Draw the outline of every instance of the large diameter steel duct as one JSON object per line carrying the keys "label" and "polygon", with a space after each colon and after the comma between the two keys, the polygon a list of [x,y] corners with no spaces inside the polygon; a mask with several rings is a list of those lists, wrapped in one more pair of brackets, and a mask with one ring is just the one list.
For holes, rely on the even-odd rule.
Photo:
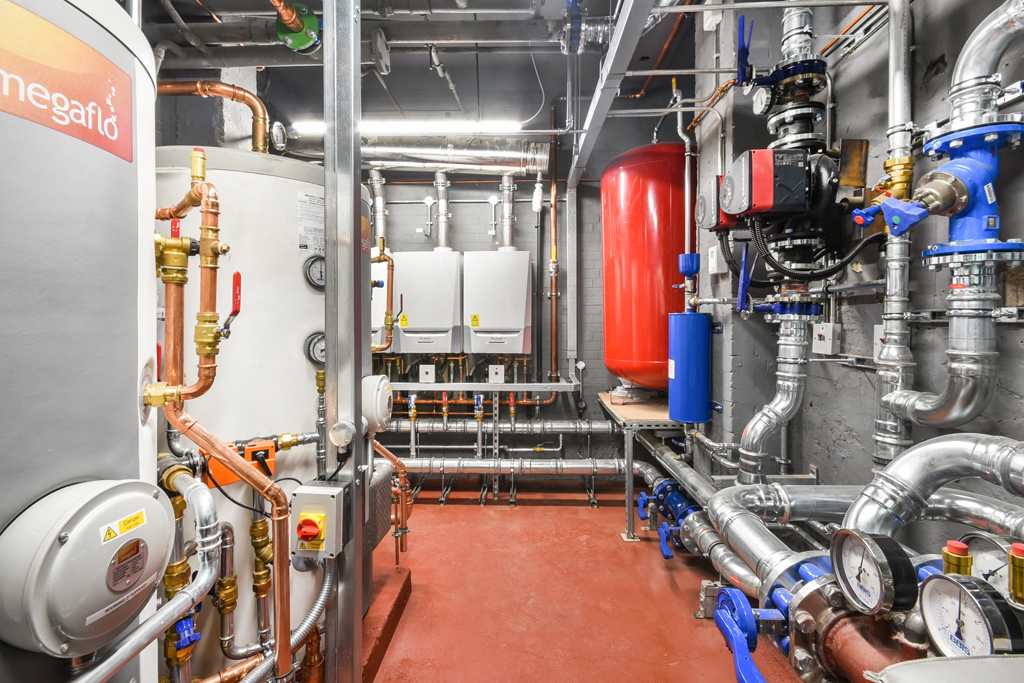
{"label": "large diameter steel duct", "polygon": [[775,397],[758,411],[746,425],[741,435],[737,481],[743,484],[765,483],[766,479],[766,463],[768,459],[766,445],[768,438],[796,415],[802,405],[807,376],[806,371],[809,349],[809,325],[802,321],[782,321],[778,336],[777,380]]}
{"label": "large diameter steel duct", "polygon": [[[513,423],[509,421],[498,422],[498,430],[500,434],[611,434],[619,432],[619,427],[610,421],[592,420],[553,420],[517,420]],[[419,433],[456,433],[477,434],[478,424],[474,419],[453,420],[422,419],[415,420],[415,430]],[[407,419],[393,419],[388,424],[386,431],[400,433],[412,432],[412,422]],[[481,425],[482,433],[494,433],[494,422],[484,420]]]}
{"label": "large diameter steel duct", "polygon": [[949,316],[947,382],[941,394],[934,394],[904,389],[885,395],[882,400],[883,407],[901,418],[908,419],[917,424],[938,427],[956,427],[976,418],[988,407],[995,393],[997,368],[996,323],[992,313],[1000,301],[995,263],[983,263],[954,268],[947,301],[950,305]]}
{"label": "large diameter steel duct", "polygon": [[843,521],[845,527],[872,533],[891,535],[904,525],[921,517],[928,505],[929,498],[945,484],[967,477],[977,477],[998,485],[1015,495],[1024,496],[1024,444],[1009,438],[967,433],[940,437],[923,442],[909,449],[874,477],[855,501]]}
{"label": "large diameter steel duct", "polygon": [[362,144],[361,157],[364,167],[370,168],[420,171],[425,169],[459,173],[510,174],[514,175],[546,173],[549,161],[549,145],[545,143],[515,142],[507,147],[477,142],[473,147],[435,146],[415,146],[404,144],[388,144],[385,139],[375,138],[371,144]]}

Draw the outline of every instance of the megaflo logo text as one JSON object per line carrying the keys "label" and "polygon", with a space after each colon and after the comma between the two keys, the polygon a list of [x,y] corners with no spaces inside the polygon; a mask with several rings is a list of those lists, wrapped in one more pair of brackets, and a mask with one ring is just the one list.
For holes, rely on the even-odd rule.
{"label": "megaflo logo text", "polygon": [[56,26],[7,0],[0,0],[0,111],[53,129],[105,150],[127,161],[133,159],[132,104],[132,85],[130,76],[90,46]]}

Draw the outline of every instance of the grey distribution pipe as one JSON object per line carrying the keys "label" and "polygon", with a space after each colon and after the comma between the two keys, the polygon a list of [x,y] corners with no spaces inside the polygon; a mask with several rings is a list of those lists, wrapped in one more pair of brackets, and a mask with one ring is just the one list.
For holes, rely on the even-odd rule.
{"label": "grey distribution pipe", "polygon": [[929,497],[927,506],[920,518],[924,520],[941,520],[960,523],[995,534],[1024,539],[1024,507],[990,497],[949,489],[943,489],[934,493]]}
{"label": "grey distribution pipe", "polygon": [[[684,124],[682,110],[676,113],[677,134],[684,143],[684,200],[683,211],[684,253],[693,254],[699,251],[696,241],[696,234],[693,211],[693,195],[695,183],[699,183],[699,178],[695,180],[693,168],[696,164],[699,170],[699,154],[693,139],[686,131]],[[697,295],[697,276],[686,277],[685,284],[685,299],[687,303],[687,310],[693,311],[697,309],[691,301]],[[682,98],[681,90],[675,90],[674,98],[678,103]]]}
{"label": "grey distribution pipe", "polygon": [[656,441],[647,433],[641,432],[636,434],[636,439],[683,488],[688,497],[702,507],[706,506],[707,502],[717,491],[712,481],[678,458],[677,454],[663,444]]}
{"label": "grey distribution pipe", "polygon": [[997,112],[996,100],[1000,93],[1000,83],[993,78],[1000,70],[1000,60],[1012,44],[1024,36],[1024,0],[1007,0],[988,16],[974,29],[961,50],[953,71],[949,96],[952,124],[956,127],[987,122],[985,118]]}
{"label": "grey distribution pipe", "polygon": [[500,224],[501,228],[500,233],[499,247],[504,248],[513,248],[513,225],[515,217],[514,212],[514,204],[515,184],[512,174],[506,174],[502,176],[499,188],[501,204]]}
{"label": "grey distribution pipe", "polygon": [[796,415],[802,405],[807,376],[806,371],[810,346],[808,338],[809,326],[805,321],[781,321],[778,337],[778,355],[776,371],[776,393],[772,401],[762,407],[745,426],[741,435],[737,481],[742,484],[765,483],[767,474],[765,465],[768,460],[766,446],[768,438]]}
{"label": "grey distribution pipe", "polygon": [[445,249],[449,248],[449,229],[451,214],[449,209],[448,190],[450,184],[444,171],[437,171],[435,174],[434,186],[436,193],[437,215],[437,247]]}
{"label": "grey distribution pipe", "polygon": [[694,541],[702,554],[707,557],[718,572],[732,585],[739,588],[750,597],[758,598],[762,582],[740,558],[725,543],[708,520],[707,515],[702,512],[696,512],[687,516],[683,524],[683,532]]}
{"label": "grey distribution pipe", "polygon": [[[291,649],[293,653],[310,635],[323,614],[335,588],[336,563],[332,561],[323,563],[323,574],[320,589],[314,602],[310,609],[296,628],[292,630],[290,641]],[[242,683],[262,683],[273,675],[274,663],[273,658],[266,658],[242,679]]]}
{"label": "grey distribution pipe", "polygon": [[717,493],[709,500],[706,511],[710,520],[728,547],[736,553],[744,563],[754,571],[760,581],[764,581],[781,565],[791,560],[795,552],[771,532],[759,516],[745,507],[751,497],[744,491],[736,491],[747,487],[731,487]]}
{"label": "grey distribution pipe", "polygon": [[425,169],[457,172],[507,174],[534,174],[547,171],[550,147],[546,144],[516,141],[509,145],[500,145],[483,141],[475,143],[474,147],[436,146],[417,146],[400,143],[388,144],[384,138],[374,138],[372,144],[363,144],[360,152],[363,165],[370,168],[420,171]]}
{"label": "grey distribution pipe", "polygon": [[[402,462],[409,474],[482,475],[553,476],[577,475],[582,476],[621,476],[625,474],[625,461],[621,459],[558,459],[512,458],[503,459],[487,458],[422,458],[403,458]],[[633,473],[644,478],[651,485],[661,477],[652,465],[640,462],[634,462]]]}
{"label": "grey distribution pipe", "polygon": [[844,518],[843,526],[867,532],[890,535],[906,524],[919,518],[926,509],[930,496],[946,484],[966,477],[977,477],[1000,486],[1012,494],[1024,497],[1024,443],[1004,437],[965,433],[939,437],[921,443],[909,449],[875,476],[858,497]]}
{"label": "grey distribution pipe", "polygon": [[[508,421],[498,422],[498,428],[502,434],[616,434],[621,430],[615,423],[605,420],[541,419],[543,420],[517,420],[514,425]],[[454,433],[477,434],[478,420],[472,419],[448,420],[447,425],[440,419],[428,419],[418,418],[415,428],[418,433]],[[408,419],[393,419],[388,423],[386,431],[397,433],[411,432],[412,426]],[[492,422],[484,421],[481,428],[484,433],[491,434],[495,426]]]}
{"label": "grey distribution pipe", "polygon": [[[220,614],[220,644],[222,653],[227,659],[240,660],[263,652],[259,643],[252,643],[246,646],[238,646],[235,642],[235,627],[234,610]],[[235,576],[234,559],[234,549],[235,535],[233,526],[227,522],[222,522],[220,526],[221,540],[221,553],[219,573],[219,579]]]}
{"label": "grey distribution pipe", "polygon": [[695,443],[699,445],[710,458],[721,466],[727,469],[734,470],[738,468],[739,464],[729,456],[739,450],[739,444],[731,442],[718,442],[713,440],[697,428],[688,432],[688,436],[692,438]]}
{"label": "grey distribution pipe", "polygon": [[947,380],[942,393],[935,394],[903,389],[882,397],[883,406],[894,414],[917,424],[935,427],[954,427],[964,424],[977,417],[992,403],[997,383],[997,364],[996,323],[993,313],[1000,302],[996,263],[979,263],[954,268],[947,298],[949,303],[948,318]]}
{"label": "grey distribution pipe", "polygon": [[[118,671],[133,660],[151,643],[162,636],[176,621],[203,601],[213,586],[219,570],[221,534],[216,512],[216,507],[210,488],[185,471],[181,471],[171,475],[168,485],[183,496],[195,519],[195,538],[198,567],[191,581],[116,645],[111,653],[85,673],[74,679],[74,683],[102,683],[108,680]],[[274,662],[271,658],[269,666],[273,667]]]}

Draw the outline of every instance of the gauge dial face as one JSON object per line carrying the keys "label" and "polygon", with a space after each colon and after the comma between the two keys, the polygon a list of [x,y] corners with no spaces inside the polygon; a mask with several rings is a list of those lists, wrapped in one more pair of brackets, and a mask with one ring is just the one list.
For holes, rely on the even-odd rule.
{"label": "gauge dial face", "polygon": [[767,88],[758,88],[753,95],[753,111],[755,115],[762,116],[768,113],[772,106],[773,102],[772,91]]}
{"label": "gauge dial face", "polygon": [[961,540],[968,545],[969,553],[973,556],[972,575],[988,582],[994,588],[1004,595],[1008,593],[1009,570],[1008,559],[1009,543],[999,537],[979,532],[964,535]]}
{"label": "gauge dial face", "polygon": [[309,257],[305,262],[303,267],[305,279],[310,286],[319,291],[324,291],[326,287],[326,260],[324,256],[318,254]]}
{"label": "gauge dial face", "polygon": [[306,339],[304,345],[304,350],[307,360],[317,366],[321,367],[326,364],[327,350],[327,341],[324,332],[316,332],[309,335]]}
{"label": "gauge dial face", "polygon": [[848,536],[839,544],[838,562],[845,579],[844,583],[850,590],[849,598],[861,609],[871,611],[882,608],[884,583],[887,572],[882,566],[872,549],[858,536]]}
{"label": "gauge dial face", "polygon": [[925,621],[931,641],[944,656],[951,657],[988,655],[993,653],[993,640],[987,618],[977,599],[963,583],[948,575],[936,575],[925,582],[921,596],[922,615]]}

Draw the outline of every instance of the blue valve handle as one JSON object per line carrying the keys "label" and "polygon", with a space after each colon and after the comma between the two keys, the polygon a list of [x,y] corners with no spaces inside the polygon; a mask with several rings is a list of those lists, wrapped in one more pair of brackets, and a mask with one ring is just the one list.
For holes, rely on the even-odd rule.
{"label": "blue valve handle", "polygon": [[752,272],[748,272],[748,260],[749,243],[744,244],[741,260],[740,275],[738,286],[736,309],[737,313],[747,310],[748,303],[747,300],[749,287],[752,275]]}
{"label": "blue valve handle", "polygon": [[671,527],[667,521],[661,523],[658,528],[659,543],[661,553],[664,559],[668,560],[674,557],[670,542],[672,532],[679,529]]}
{"label": "blue valve handle", "polygon": [[636,503],[638,510],[638,516],[640,520],[646,520],[650,517],[647,510],[649,498],[646,492],[641,492],[637,497]]}
{"label": "blue valve handle", "polygon": [[853,209],[852,214],[853,222],[862,229],[867,227],[872,224],[877,216],[882,210],[881,205],[873,205],[865,209]]}
{"label": "blue valve handle", "polygon": [[174,626],[178,638],[175,646],[178,651],[183,650],[191,646],[200,641],[201,637],[201,633],[196,628],[192,616],[190,615],[177,621]]}
{"label": "blue valve handle", "polygon": [[732,653],[737,683],[767,683],[765,679],[758,669],[751,656],[757,645],[757,625],[754,613],[746,597],[740,590],[733,588],[723,588],[719,590],[714,618],[715,622],[723,636],[729,649]]}
{"label": "blue valve handle", "polygon": [[855,209],[852,213],[854,223],[863,228],[871,224],[879,213],[882,214],[891,234],[898,236],[905,234],[912,227],[929,216],[927,208],[919,202],[913,201],[908,202],[888,196],[880,205],[876,205],[863,209]]}
{"label": "blue valve handle", "polygon": [[746,30],[746,17],[741,14],[738,19],[737,26],[737,69],[736,80],[739,85],[746,85],[750,79],[751,71],[749,67],[749,53],[755,21],[751,20],[749,26],[749,31]]}

